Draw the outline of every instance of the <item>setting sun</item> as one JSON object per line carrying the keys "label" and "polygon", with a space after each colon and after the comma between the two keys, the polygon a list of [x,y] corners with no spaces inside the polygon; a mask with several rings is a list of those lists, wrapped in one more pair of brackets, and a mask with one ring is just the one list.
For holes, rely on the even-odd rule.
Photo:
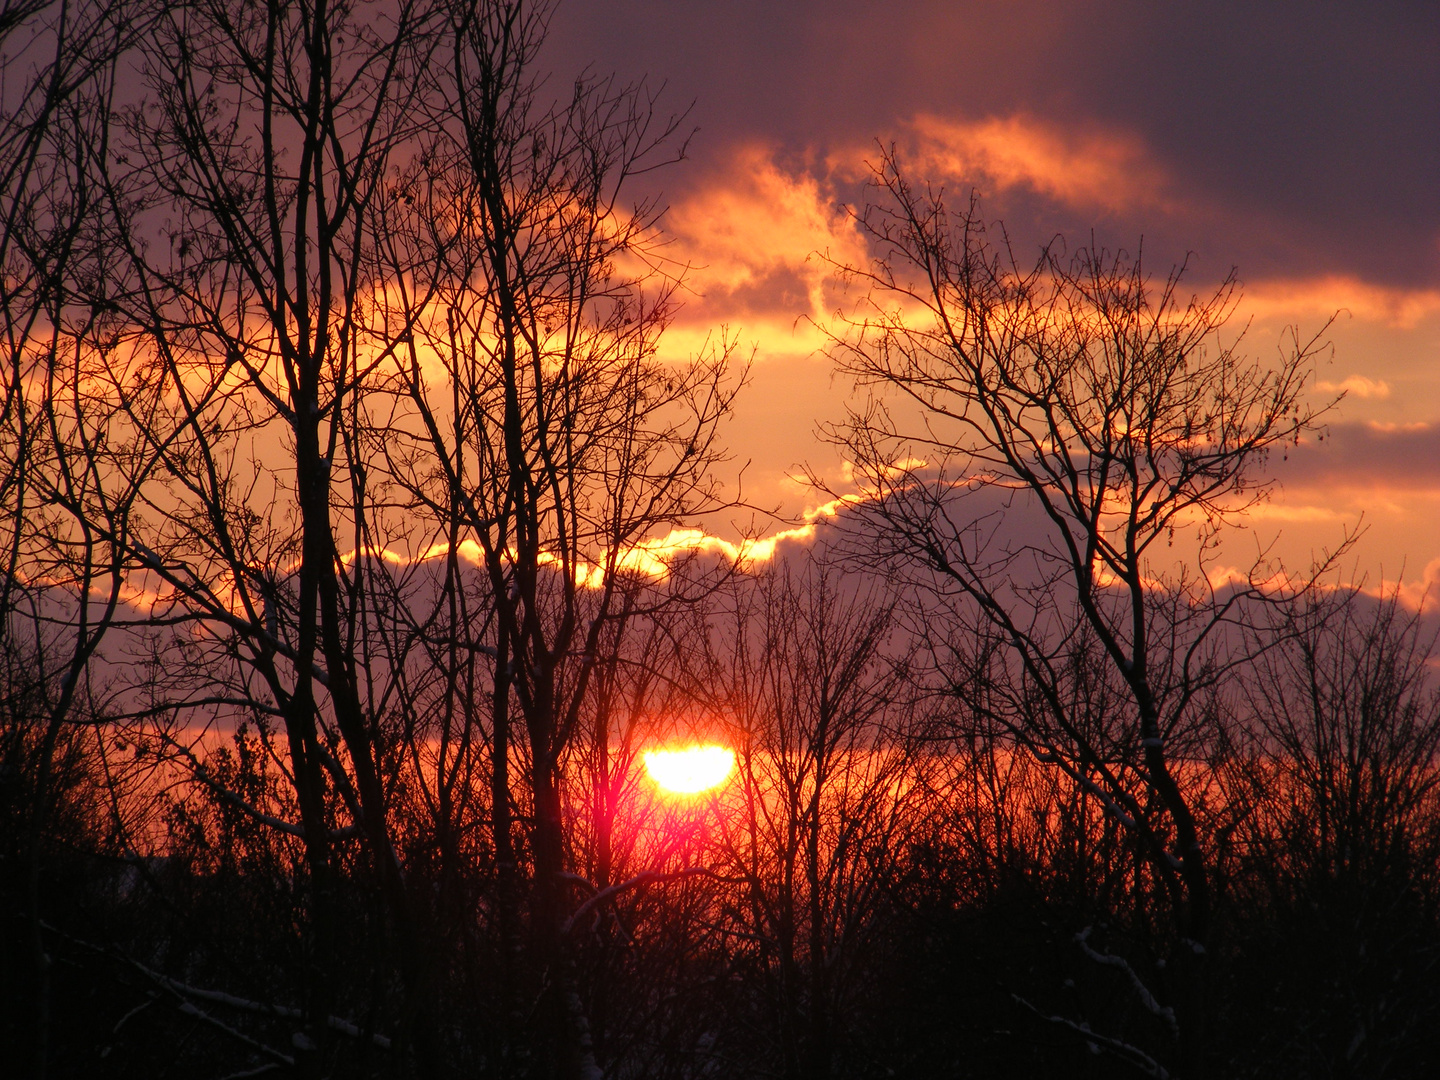
{"label": "setting sun", "polygon": [[718,786],[726,779],[734,768],[735,756],[733,751],[724,747],[711,745],[707,746],[692,746],[684,749],[647,751],[643,756],[644,764],[650,777],[661,789],[678,794],[695,794]]}

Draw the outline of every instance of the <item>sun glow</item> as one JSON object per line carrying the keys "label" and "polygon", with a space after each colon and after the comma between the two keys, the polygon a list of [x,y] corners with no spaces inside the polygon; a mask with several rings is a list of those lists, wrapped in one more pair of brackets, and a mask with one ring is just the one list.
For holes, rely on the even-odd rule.
{"label": "sun glow", "polygon": [[735,765],[735,753],[727,748],[713,745],[697,746],[675,750],[656,750],[643,753],[644,766],[652,780],[663,790],[678,794],[695,794],[717,787],[730,775]]}

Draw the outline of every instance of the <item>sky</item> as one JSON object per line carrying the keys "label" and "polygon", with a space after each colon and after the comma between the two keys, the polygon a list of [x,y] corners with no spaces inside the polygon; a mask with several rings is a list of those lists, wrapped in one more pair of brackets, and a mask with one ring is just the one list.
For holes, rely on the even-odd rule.
{"label": "sky", "polygon": [[1245,293],[1233,323],[1257,358],[1274,357],[1289,326],[1308,337],[1329,326],[1314,401],[1345,392],[1325,435],[1268,464],[1279,483],[1272,501],[1253,515],[1244,545],[1267,546],[1296,569],[1363,526],[1345,567],[1373,587],[1400,585],[1416,601],[1432,583],[1440,600],[1440,5],[1433,3],[1249,3],[888,0],[562,0],[542,62],[566,81],[582,68],[661,88],[661,110],[682,112],[694,132],[685,161],[641,179],[664,195],[673,257],[689,265],[686,299],[664,348],[690,352],[723,330],[755,361],[727,434],[749,503],[779,511],[780,519],[737,519],[734,527],[776,532],[823,501],[798,478],[806,466],[843,485],[844,463],[816,434],[819,423],[840,418],[850,387],[832,375],[819,328],[844,298],[825,260],[863,261],[866,251],[846,210],[864,199],[862,180],[880,145],[896,145],[911,174],[960,193],[978,190],[986,218],[1002,220],[1016,249],[1035,251],[1055,234],[1143,253],[1157,273],[1188,258],[1187,281],[1200,293],[1236,267]]}

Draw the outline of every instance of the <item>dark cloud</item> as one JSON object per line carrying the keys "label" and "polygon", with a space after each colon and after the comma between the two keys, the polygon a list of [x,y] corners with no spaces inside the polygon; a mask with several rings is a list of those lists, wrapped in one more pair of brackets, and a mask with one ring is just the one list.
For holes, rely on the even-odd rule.
{"label": "dark cloud", "polygon": [[699,182],[740,143],[759,140],[799,154],[806,149],[861,145],[923,112],[962,119],[1029,114],[1062,130],[1090,126],[1137,136],[1168,175],[1186,209],[1168,215],[1153,209],[1126,214],[1061,211],[1038,200],[1008,199],[996,206],[1029,230],[1102,228],[1114,243],[1142,233],[1166,256],[1197,248],[1204,267],[1223,269],[1235,261],[1249,278],[1347,274],[1396,286],[1440,283],[1440,4],[1408,4],[1068,2],[912,2],[705,0],[570,0],[557,12],[547,63],[565,73],[581,66],[668,81],[672,106],[696,102],[692,120],[701,127],[693,164],[663,178],[671,190]]}
{"label": "dark cloud", "polygon": [[737,287],[711,286],[701,294],[704,316],[709,321],[740,321],[766,313],[794,319],[796,312],[806,312],[810,306],[810,282],[792,267],[780,267],[758,276],[753,280]]}
{"label": "dark cloud", "polygon": [[1271,469],[1286,488],[1303,489],[1346,487],[1380,491],[1413,490],[1440,491],[1440,425],[1430,424],[1391,429],[1356,423],[1332,424],[1322,441],[1308,441],[1272,458]]}

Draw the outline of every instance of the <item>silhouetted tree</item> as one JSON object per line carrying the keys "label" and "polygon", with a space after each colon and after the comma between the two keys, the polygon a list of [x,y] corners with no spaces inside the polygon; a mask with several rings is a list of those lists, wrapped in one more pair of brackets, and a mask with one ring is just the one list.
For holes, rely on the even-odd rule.
{"label": "silhouetted tree", "polygon": [[1239,928],[1245,948],[1237,981],[1250,1011],[1241,1021],[1256,1034],[1256,1060],[1280,1075],[1422,1075],[1440,1062],[1440,1041],[1428,1035],[1440,1010],[1433,977],[1440,955],[1440,694],[1429,675],[1435,632],[1425,630],[1422,612],[1405,610],[1395,594],[1377,600],[1355,589],[1317,595],[1299,607],[1281,644],[1264,655],[1253,678],[1245,680],[1246,702],[1260,740],[1245,760],[1252,772],[1231,801],[1255,806],[1236,830],[1238,897],[1253,917]]}
{"label": "silhouetted tree", "polygon": [[121,57],[147,24],[138,4],[107,2],[78,5],[7,2],[0,12],[0,76],[0,339],[4,362],[0,400],[0,727],[9,847],[3,866],[6,939],[27,947],[4,949],[5,985],[16,995],[5,1011],[18,1046],[10,1057],[43,1078],[53,1055],[52,964],[43,933],[47,865],[56,833],[77,836],[73,808],[91,763],[88,739],[73,726],[95,722],[89,665],[117,618],[132,560],[116,536],[126,531],[144,462],[112,460],[99,450],[117,404],[93,393],[89,381],[113,331],[112,314],[92,302],[94,284],[109,272],[114,258],[100,242],[104,199],[95,164],[107,145]]}
{"label": "silhouetted tree", "polygon": [[568,98],[548,102],[533,66],[549,18],[550,6],[505,3],[465,6],[454,15],[445,48],[446,111],[413,167],[401,175],[386,208],[384,277],[395,284],[394,317],[407,326],[396,420],[424,450],[390,453],[390,470],[416,505],[453,526],[448,543],[473,543],[489,585],[496,631],[485,649],[491,664],[492,811],[502,933],[516,928],[512,758],[525,763],[521,795],[533,872],[529,885],[529,930],[533,969],[547,980],[533,1046],[548,1072],[587,1076],[596,1072],[589,1023],[574,989],[563,929],[576,902],[566,842],[562,766],[587,717],[608,640],[639,606],[665,602],[661,592],[638,597],[651,568],[633,562],[631,550],[655,531],[721,506],[711,469],[719,459],[715,433],[737,386],[723,345],[685,363],[662,361],[655,352],[676,283],[647,268],[658,206],[621,202],[631,177],[684,150],[671,144],[679,121],[659,119],[646,88],[581,78]]}
{"label": "silhouetted tree", "polygon": [[902,661],[890,652],[894,610],[875,582],[851,592],[838,569],[799,553],[791,561],[769,568],[736,596],[732,625],[716,618],[711,658],[696,696],[713,696],[738,757],[738,775],[720,804],[721,872],[738,885],[727,897],[723,913],[736,963],[750,984],[757,1024],[773,1041],[773,1055],[787,1077],[821,1080],[869,1053],[862,1019],[875,957],[872,946],[891,886],[923,816],[927,756],[921,752],[921,727]]}
{"label": "silhouetted tree", "polygon": [[[5,361],[0,408],[0,1024],[28,1073],[535,1077],[1109,1076],[1117,1058],[1146,1073],[1413,1075],[1435,1070],[1440,952],[1440,722],[1424,616],[1349,590],[1326,595],[1258,563],[1246,577],[1212,575],[1222,532],[1266,493],[1263,460],[1316,425],[1303,397],[1313,341],[1265,368],[1222,337],[1236,285],[1187,301],[1178,270],[1152,281],[1136,259],[1050,245],[1030,264],[988,240],[974,203],[955,214],[884,158],[864,225],[878,258],[848,272],[872,291],[833,355],[873,396],[833,433],[861,479],[818,546],[681,557],[675,530],[724,507],[719,432],[743,375],[727,336],[685,360],[660,354],[680,286],[662,253],[663,206],[632,194],[637,174],[684,156],[683,131],[647,88],[589,76],[551,87],[536,66],[554,7],[511,0],[140,5],[0,2],[0,309]],[[666,794],[645,774],[643,751],[674,739],[728,742],[738,753],[735,775],[706,795]]]}
{"label": "silhouetted tree", "polygon": [[[832,353],[840,370],[875,392],[833,435],[853,461],[868,498],[855,506],[854,554],[862,561],[883,561],[925,606],[939,671],[967,707],[1098,797],[1131,832],[1174,912],[1173,1013],[1136,979],[1143,1000],[1163,1023],[1178,1026],[1177,1068],[1191,1077],[1206,1070],[1202,961],[1211,934],[1211,860],[1194,806],[1197,706],[1246,652],[1227,627],[1247,620],[1247,605],[1263,601],[1259,565],[1248,581],[1216,582],[1207,574],[1222,529],[1265,495],[1264,456],[1314,428],[1318,414],[1303,398],[1316,344],[1299,342],[1275,368],[1259,364],[1219,336],[1237,296],[1233,277],[1207,298],[1184,299],[1179,268],[1157,284],[1136,259],[1084,248],[1068,259],[1056,243],[1023,266],[1008,248],[991,245],[975,201],[956,210],[937,192],[915,188],[891,153],[875,167],[874,200],[857,219],[878,253],[870,266],[844,268],[873,291]],[[1157,1075],[1163,1066],[1127,1041],[1080,1033]],[[1196,535],[1193,559],[1180,560],[1170,546],[1177,533]]]}

